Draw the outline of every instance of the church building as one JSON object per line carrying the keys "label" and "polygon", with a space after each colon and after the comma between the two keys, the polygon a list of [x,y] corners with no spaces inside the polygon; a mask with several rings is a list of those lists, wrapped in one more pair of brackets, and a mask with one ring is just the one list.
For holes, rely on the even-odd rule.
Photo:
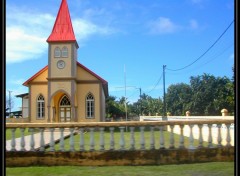
{"label": "church building", "polygon": [[47,40],[48,46],[48,65],[42,69],[25,82],[22,85],[29,87],[28,100],[28,116],[33,123],[52,122],[96,122],[105,121],[105,100],[108,96],[108,82],[93,72],[77,61],[77,52],[79,47],[75,36],[68,7],[67,0],[62,0],[52,31]]}

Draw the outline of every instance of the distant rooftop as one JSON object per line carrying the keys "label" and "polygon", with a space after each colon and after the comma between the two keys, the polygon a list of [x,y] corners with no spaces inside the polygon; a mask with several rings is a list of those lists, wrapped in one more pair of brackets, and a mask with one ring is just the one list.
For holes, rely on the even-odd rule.
{"label": "distant rooftop", "polygon": [[16,95],[16,97],[22,98],[29,95],[29,93],[26,93],[22,94]]}

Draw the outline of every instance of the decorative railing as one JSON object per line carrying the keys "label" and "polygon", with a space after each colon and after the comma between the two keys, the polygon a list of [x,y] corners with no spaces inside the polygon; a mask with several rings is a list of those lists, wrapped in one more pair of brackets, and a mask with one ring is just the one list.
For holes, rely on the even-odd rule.
{"label": "decorative railing", "polygon": [[[6,128],[11,130],[11,144],[6,148],[7,152],[16,151],[38,151],[43,152],[66,151],[65,146],[66,131],[69,138],[69,151],[71,152],[82,151],[80,152],[89,151],[100,151],[116,151],[150,150],[165,149],[167,148],[166,143],[168,143],[168,149],[174,149],[178,148],[180,149],[185,148],[193,150],[199,148],[211,148],[228,147],[232,146],[231,142],[234,137],[231,132],[231,125],[234,124],[234,120],[226,120],[207,120],[163,121],[124,122],[116,122],[68,123],[6,123]],[[204,126],[208,128],[207,145],[203,146],[203,128]],[[217,127],[217,140],[216,144],[213,144],[213,138],[212,129]],[[185,144],[184,135],[184,131],[185,127],[188,127],[188,145]],[[174,135],[174,128],[179,128],[179,139],[177,144]],[[21,133],[20,140],[17,141],[15,134],[16,128],[20,128]],[[198,130],[197,144],[194,145],[194,133],[193,128],[198,127],[194,131]],[[27,143],[24,132],[28,128],[30,133],[30,137]],[[169,132],[169,138],[165,139],[164,131],[165,132],[168,126]],[[76,134],[80,138],[76,148],[76,142],[74,141]],[[56,139],[58,139],[59,144],[59,148],[57,151],[55,148]],[[85,141],[86,130],[89,136],[88,141]],[[117,142],[115,136],[116,132],[120,135]],[[95,135],[97,132],[99,136],[98,141],[96,141]],[[136,132],[140,133],[140,137],[136,138],[135,134]],[[145,134],[148,132],[149,136],[146,140]],[[223,130],[226,135],[223,139]],[[129,135],[127,141],[125,134]],[[106,140],[106,132],[109,136]],[[49,137],[49,142],[45,139]],[[58,136],[55,135],[57,130]],[[156,135],[159,136],[156,140]],[[140,145],[140,148],[135,146]],[[37,128],[38,133],[35,132]],[[47,145],[49,148],[45,149]],[[147,142],[149,145],[146,147]],[[127,144],[130,147],[126,147]]]}

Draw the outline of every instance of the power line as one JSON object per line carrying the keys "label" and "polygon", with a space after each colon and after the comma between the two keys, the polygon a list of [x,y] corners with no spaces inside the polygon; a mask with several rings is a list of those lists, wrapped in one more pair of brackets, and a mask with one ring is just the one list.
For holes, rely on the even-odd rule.
{"label": "power line", "polygon": [[[197,66],[192,68],[192,69],[187,71],[187,73],[189,73],[193,71],[197,71],[195,70],[199,69],[209,63],[213,61],[223,54],[230,48],[235,44],[232,43],[226,47],[222,50],[220,50],[222,51],[214,54],[216,55],[212,55],[214,56],[208,58],[208,60],[200,65]],[[167,72],[166,73],[170,74],[179,75],[180,73],[178,71],[178,73],[174,72]],[[186,74],[186,72],[180,72],[182,73],[181,74]]]}
{"label": "power line", "polygon": [[212,45],[199,57],[194,61],[191,63],[181,68],[177,69],[170,69],[166,68],[167,70],[172,71],[179,71],[191,66],[192,65],[202,58],[207,52],[208,54],[208,50],[209,52],[214,46],[222,37],[227,31],[233,23],[235,21],[233,20],[224,31]]}
{"label": "power line", "polygon": [[145,94],[148,94],[154,90],[156,88],[163,76],[163,72],[162,74],[159,78],[157,82],[153,88],[149,91]]}

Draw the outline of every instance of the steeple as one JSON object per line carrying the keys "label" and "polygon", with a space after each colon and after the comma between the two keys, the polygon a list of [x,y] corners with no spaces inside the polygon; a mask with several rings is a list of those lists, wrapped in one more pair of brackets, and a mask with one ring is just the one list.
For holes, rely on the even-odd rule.
{"label": "steeple", "polygon": [[70,15],[68,7],[67,0],[62,0],[58,13],[54,26],[50,35],[47,40],[47,42],[72,42],[76,41],[75,35],[73,29]]}

